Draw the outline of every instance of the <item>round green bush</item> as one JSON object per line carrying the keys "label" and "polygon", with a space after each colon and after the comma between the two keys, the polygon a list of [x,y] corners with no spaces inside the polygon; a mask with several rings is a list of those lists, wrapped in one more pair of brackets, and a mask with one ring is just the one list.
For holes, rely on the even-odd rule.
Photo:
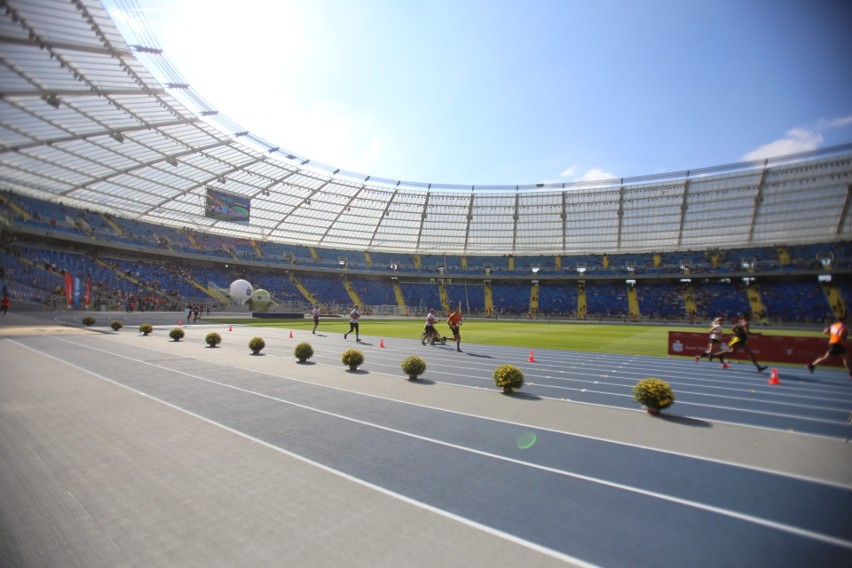
{"label": "round green bush", "polygon": [[504,393],[510,393],[516,389],[521,388],[524,382],[524,374],[518,367],[508,364],[503,364],[494,369],[493,378],[496,386],[501,387]]}
{"label": "round green bush", "polygon": [[266,346],[265,341],[260,337],[253,337],[249,342],[248,346],[254,354],[259,354],[262,349]]}
{"label": "round green bush", "polygon": [[301,343],[297,344],[294,350],[294,355],[300,362],[304,362],[313,356],[314,352],[313,348],[310,344],[306,342]]}
{"label": "round green bush", "polygon": [[349,349],[344,351],[342,355],[341,361],[350,367],[350,370],[355,370],[360,365],[364,362],[364,356],[362,352],[358,350],[354,349]]}
{"label": "round green bush", "polygon": [[153,326],[148,323],[144,323],[139,326],[139,330],[142,335],[146,336],[151,333],[153,332]]}
{"label": "round green bush", "polygon": [[652,413],[656,413],[660,410],[667,408],[674,403],[675,396],[669,384],[666,382],[654,377],[639,380],[633,388],[633,398],[635,402],[644,406]]}
{"label": "round green bush", "polygon": [[415,380],[420,375],[424,373],[427,367],[426,361],[422,358],[416,355],[411,355],[401,362],[401,368],[409,378],[409,380]]}
{"label": "round green bush", "polygon": [[176,343],[186,335],[184,331],[181,327],[177,327],[170,330],[169,335]]}
{"label": "round green bush", "polygon": [[211,347],[216,347],[223,340],[220,334],[216,332],[209,332],[205,338],[205,342]]}
{"label": "round green bush", "polygon": [[90,326],[95,324],[95,320],[93,317],[87,316],[82,319],[82,323],[87,326]]}
{"label": "round green bush", "polygon": [[111,323],[111,328],[116,331],[120,330],[123,326],[122,322],[118,320],[116,320]]}

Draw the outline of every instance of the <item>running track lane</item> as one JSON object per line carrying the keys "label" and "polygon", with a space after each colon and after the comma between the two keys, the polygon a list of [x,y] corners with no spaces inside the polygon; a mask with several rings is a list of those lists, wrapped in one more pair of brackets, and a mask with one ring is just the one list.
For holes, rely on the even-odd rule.
{"label": "running track lane", "polygon": [[631,566],[640,559],[655,558],[661,564],[750,566],[769,563],[789,565],[843,565],[852,563],[852,528],[849,514],[852,490],[708,461],[535,429],[538,440],[529,450],[519,450],[514,443],[528,428],[350,393],[246,371],[236,376],[232,369],[189,358],[167,357],[131,346],[115,347],[112,354],[83,339],[26,338],[33,349],[291,453],[404,496],[588,562],[609,566]]}

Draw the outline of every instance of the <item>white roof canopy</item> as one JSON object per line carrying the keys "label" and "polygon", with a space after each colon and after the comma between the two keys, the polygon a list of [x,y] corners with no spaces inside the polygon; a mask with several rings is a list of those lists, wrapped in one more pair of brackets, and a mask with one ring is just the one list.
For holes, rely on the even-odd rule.
{"label": "white roof canopy", "polygon": [[[123,37],[101,3],[91,0],[7,0],[0,22],[0,189],[135,219],[245,238],[341,249],[456,254],[554,254],[639,252],[847,240],[850,236],[849,188],[852,183],[852,146],[774,160],[604,182],[481,187],[442,185],[386,179],[321,165],[257,137],[218,112],[180,78],[144,25],[137,22],[132,39]],[[251,199],[251,222],[240,224],[204,217],[207,188]]]}

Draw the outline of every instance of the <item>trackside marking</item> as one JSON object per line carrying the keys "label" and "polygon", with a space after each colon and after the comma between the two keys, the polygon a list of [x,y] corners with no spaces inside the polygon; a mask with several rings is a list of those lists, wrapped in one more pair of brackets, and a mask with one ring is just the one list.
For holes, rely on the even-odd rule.
{"label": "trackside marking", "polygon": [[[753,466],[725,460],[626,442],[585,434],[569,432],[541,426],[501,419],[386,397],[381,395],[350,390],[340,387],[318,383],[291,376],[275,374],[259,370],[250,370],[254,374],[293,381],[298,383],[364,397],[387,401],[404,405],[516,426],[597,441],[672,455],[770,474],[849,490],[852,485],[781,471]],[[582,401],[547,397],[548,400],[644,414],[642,410],[611,406],[603,404]],[[767,427],[713,419],[714,423],[774,432],[780,432],[777,428]],[[498,389],[452,383],[435,382],[451,387],[500,393]],[[64,338],[55,337],[54,339],[111,355],[120,356],[113,352],[86,345],[79,344]],[[244,370],[244,368],[224,363],[205,360],[205,363],[232,369]],[[833,441],[838,438],[806,433],[797,433],[803,436],[818,437]],[[162,353],[162,351],[143,346],[137,348]],[[175,355],[193,361],[197,359],[183,355]],[[390,377],[391,375],[376,372],[372,374]],[[121,356],[134,361],[131,357]],[[333,367],[330,365],[319,364],[324,366]],[[336,364],[334,368],[339,369]]]}
{"label": "trackside marking", "polygon": [[[190,378],[306,410],[350,422],[477,455],[526,467],[662,500],[744,521],[819,541],[852,550],[852,541],[839,538],[748,514],[741,513],[687,499],[666,495],[656,492],[598,478],[532,463],[407,432],[297,403],[217,381],[126,356],[108,352],[100,349],[88,347],[91,349]],[[62,360],[42,352],[33,350],[58,361]],[[83,368],[71,365],[84,372],[91,372]],[[112,380],[97,374],[101,379]],[[54,338],[59,341],[65,341],[60,338]],[[65,342],[78,345],[69,341]]]}
{"label": "trackside marking", "polygon": [[[387,489],[292,452],[213,420],[178,406],[157,397],[123,384],[115,380],[12,340],[12,343],[89,375],[105,381],[229,432],[287,456],[342,478],[404,502],[508,541],[563,561],[573,563],[583,568],[599,568],[599,566],[561,552],[534,543],[505,532],[471,520]],[[279,400],[268,396],[226,385],[156,365],[118,355],[120,357],[187,376],[274,400]],[[279,402],[301,406],[281,400]],[[326,414],[332,414],[319,410],[317,411]],[[310,410],[309,407],[301,407]]]}

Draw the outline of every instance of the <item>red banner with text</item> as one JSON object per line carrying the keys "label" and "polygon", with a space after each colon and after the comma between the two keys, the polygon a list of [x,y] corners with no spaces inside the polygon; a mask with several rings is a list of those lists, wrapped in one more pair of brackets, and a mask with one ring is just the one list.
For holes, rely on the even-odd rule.
{"label": "red banner with text", "polygon": [[[748,344],[759,363],[769,362],[799,364],[805,365],[827,352],[828,344],[827,338],[780,336],[750,336]],[[693,357],[705,352],[709,342],[707,333],[685,332],[676,332],[670,331],[668,339],[668,354],[672,355]],[[725,354],[726,358],[749,361],[748,354],[741,351],[734,354]],[[831,366],[842,366],[840,358],[831,358],[822,365]],[[726,336],[728,342],[732,336]]]}

